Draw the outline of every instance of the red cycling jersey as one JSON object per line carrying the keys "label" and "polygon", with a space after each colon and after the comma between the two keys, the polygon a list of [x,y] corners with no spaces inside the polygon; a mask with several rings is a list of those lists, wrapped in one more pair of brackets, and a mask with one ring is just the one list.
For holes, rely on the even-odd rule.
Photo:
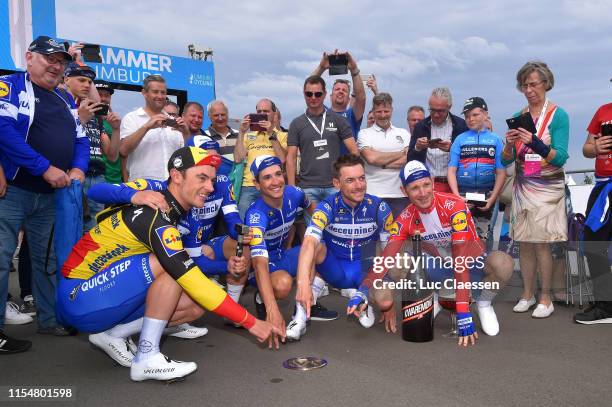
{"label": "red cycling jersey", "polygon": [[[475,259],[484,254],[484,246],[477,234],[471,214],[462,198],[448,193],[434,192],[433,205],[426,210],[422,210],[411,204],[405,209],[396,220],[398,233],[392,234],[382,256],[394,257],[399,251],[406,240],[410,238],[418,231],[421,235],[423,251],[436,257],[452,256],[453,264],[459,264],[456,259],[471,257]],[[457,312],[468,312],[469,300],[469,289],[459,289],[456,294]],[[364,281],[367,287],[372,286],[374,279],[382,278],[387,272],[386,268],[382,273],[375,273],[371,271]],[[469,282],[469,272],[455,272],[456,281]],[[461,264],[466,264],[464,260]]]}

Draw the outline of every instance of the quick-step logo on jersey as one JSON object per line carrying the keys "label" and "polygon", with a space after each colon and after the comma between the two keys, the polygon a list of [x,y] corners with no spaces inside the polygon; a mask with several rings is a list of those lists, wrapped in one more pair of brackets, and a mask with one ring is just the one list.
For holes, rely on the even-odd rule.
{"label": "quick-step logo on jersey", "polygon": [[416,319],[420,319],[424,317],[427,313],[432,312],[433,308],[433,294],[430,294],[429,296],[421,300],[408,305],[402,308],[403,323],[404,322]]}
{"label": "quick-step logo on jersey", "polygon": [[168,256],[171,257],[180,252],[183,251],[183,247],[180,232],[173,226],[164,226],[154,229],[157,235],[160,240],[165,251]]}

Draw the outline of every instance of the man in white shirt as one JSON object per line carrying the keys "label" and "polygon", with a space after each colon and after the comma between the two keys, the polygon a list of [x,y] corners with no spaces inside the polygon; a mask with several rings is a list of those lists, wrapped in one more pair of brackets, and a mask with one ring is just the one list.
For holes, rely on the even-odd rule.
{"label": "man in white shirt", "polygon": [[178,129],[182,118],[173,118],[162,111],[166,103],[167,89],[166,83],[163,77],[159,75],[149,75],[144,80],[142,93],[145,100],[145,106],[127,114],[122,121],[120,133],[121,135],[120,154],[127,158],[127,169],[130,180],[141,178],[158,180],[162,181],[168,179],[166,164],[173,152],[184,146],[183,134]]}
{"label": "man in white shirt", "polygon": [[408,203],[400,188],[401,183],[397,175],[399,170],[406,164],[407,149],[410,142],[410,133],[405,129],[396,127],[391,124],[391,119],[393,111],[391,94],[385,93],[379,93],[373,99],[373,113],[375,122],[372,126],[360,131],[358,137],[358,147],[362,156],[366,162],[365,169],[366,177],[368,182],[367,193],[384,199],[390,206],[394,217],[398,216]]}

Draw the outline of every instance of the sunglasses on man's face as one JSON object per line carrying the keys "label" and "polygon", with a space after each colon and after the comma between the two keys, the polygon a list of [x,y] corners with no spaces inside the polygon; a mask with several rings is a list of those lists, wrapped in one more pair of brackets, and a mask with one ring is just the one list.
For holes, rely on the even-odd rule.
{"label": "sunglasses on man's face", "polygon": [[323,92],[317,92],[305,91],[304,93],[306,97],[310,98],[315,97],[315,98],[319,98],[323,96]]}

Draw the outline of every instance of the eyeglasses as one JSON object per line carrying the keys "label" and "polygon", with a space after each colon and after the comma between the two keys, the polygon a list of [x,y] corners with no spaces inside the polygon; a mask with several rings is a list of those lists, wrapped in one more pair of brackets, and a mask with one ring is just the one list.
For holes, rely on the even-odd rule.
{"label": "eyeglasses", "polygon": [[435,114],[442,114],[447,113],[449,109],[448,108],[444,109],[438,109],[428,108],[429,112]]}
{"label": "eyeglasses", "polygon": [[49,65],[53,65],[58,64],[64,67],[68,64],[69,61],[62,57],[55,56],[51,55],[41,54]]}
{"label": "eyeglasses", "polygon": [[306,97],[310,98],[315,97],[315,98],[319,98],[323,96],[323,92],[317,92],[305,91],[304,93]]}
{"label": "eyeglasses", "polygon": [[522,85],[521,84],[521,89],[524,91],[528,90],[530,88],[535,88],[544,82],[545,81],[535,81],[537,82],[526,83]]}

